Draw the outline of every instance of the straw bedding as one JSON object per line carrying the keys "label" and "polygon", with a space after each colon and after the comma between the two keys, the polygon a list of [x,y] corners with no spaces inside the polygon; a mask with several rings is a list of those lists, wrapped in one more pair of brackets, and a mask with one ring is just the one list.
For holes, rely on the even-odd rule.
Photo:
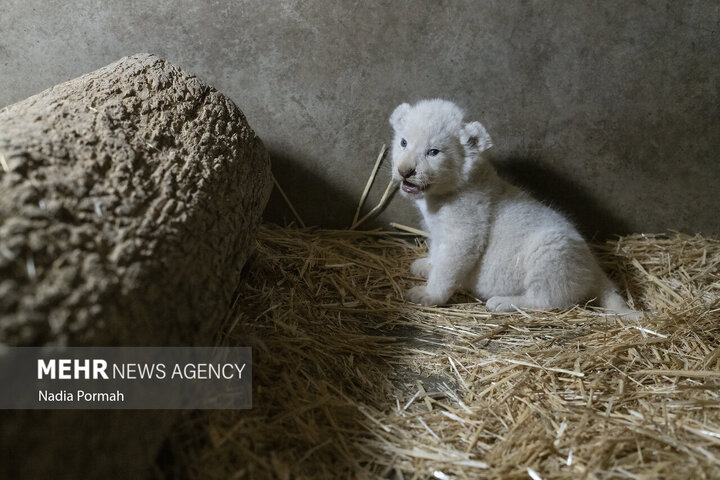
{"label": "straw bedding", "polygon": [[520,311],[510,314],[489,314],[480,302],[465,294],[455,295],[452,305],[438,308],[420,307],[403,302],[403,291],[420,280],[409,277],[408,265],[426,249],[422,241],[409,236],[385,233],[283,228],[267,225],[262,228],[235,307],[218,339],[221,344],[253,346],[254,358],[254,409],[246,411],[217,411],[185,427],[185,436],[173,440],[182,475],[197,479],[254,478],[459,478],[720,478],[720,242],[698,236],[630,236],[594,246],[598,256],[632,305],[648,312],[640,322],[605,315],[581,306],[562,312]]}

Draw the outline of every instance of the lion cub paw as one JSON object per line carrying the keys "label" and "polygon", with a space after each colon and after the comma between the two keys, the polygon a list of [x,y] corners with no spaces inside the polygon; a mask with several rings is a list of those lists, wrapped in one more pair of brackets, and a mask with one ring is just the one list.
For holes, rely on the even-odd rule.
{"label": "lion cub paw", "polygon": [[514,297],[495,296],[490,298],[486,301],[486,310],[494,312],[511,312],[516,311],[515,305],[513,303],[517,299]]}
{"label": "lion cub paw", "polygon": [[407,291],[406,296],[410,302],[426,306],[433,306],[440,305],[446,302],[448,299],[428,291],[426,286],[422,285],[411,288]]}
{"label": "lion cub paw", "polygon": [[410,267],[410,271],[414,276],[427,279],[429,275],[430,269],[430,262],[428,258],[424,257],[416,260],[412,263]]}

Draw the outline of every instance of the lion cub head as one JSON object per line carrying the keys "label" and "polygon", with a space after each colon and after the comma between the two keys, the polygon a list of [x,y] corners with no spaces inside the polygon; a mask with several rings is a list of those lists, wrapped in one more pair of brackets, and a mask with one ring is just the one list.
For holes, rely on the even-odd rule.
{"label": "lion cub head", "polygon": [[465,181],[474,163],[482,159],[481,154],[492,146],[491,138],[479,122],[463,123],[464,112],[452,102],[438,99],[420,101],[413,105],[403,103],[396,108],[389,119],[394,131],[394,139],[392,148],[393,170],[393,178],[401,184],[401,190],[405,196],[417,198],[427,195],[440,195],[454,191]]}

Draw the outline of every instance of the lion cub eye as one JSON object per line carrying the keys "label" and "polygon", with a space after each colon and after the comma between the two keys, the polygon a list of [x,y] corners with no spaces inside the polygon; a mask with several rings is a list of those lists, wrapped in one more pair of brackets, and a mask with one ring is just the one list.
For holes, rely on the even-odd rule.
{"label": "lion cub eye", "polygon": [[401,139],[400,143],[401,147],[405,148],[407,146],[407,142],[404,138],[402,139]]}
{"label": "lion cub eye", "polygon": [[435,156],[439,154],[441,152],[437,149],[431,149],[426,152],[427,156]]}

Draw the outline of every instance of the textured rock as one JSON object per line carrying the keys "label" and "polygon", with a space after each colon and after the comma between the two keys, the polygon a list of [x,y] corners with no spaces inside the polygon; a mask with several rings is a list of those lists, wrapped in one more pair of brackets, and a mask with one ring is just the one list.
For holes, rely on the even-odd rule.
{"label": "textured rock", "polygon": [[222,94],[153,55],[135,55],[13,105],[0,112],[0,192],[0,342],[12,345],[69,343],[74,344],[204,344],[225,312],[246,256],[251,237],[261,217],[270,186],[268,156],[238,108]]}
{"label": "textured rock", "polygon": [[[227,313],[272,184],[267,153],[239,109],[227,97],[158,57],[145,54],[131,56],[84,76],[52,88],[0,111],[0,345],[212,345],[214,336]],[[12,454],[12,461],[0,461],[0,478],[136,478],[149,466],[170,423],[178,418],[176,412],[53,412],[1,412],[0,417],[0,451]]]}

